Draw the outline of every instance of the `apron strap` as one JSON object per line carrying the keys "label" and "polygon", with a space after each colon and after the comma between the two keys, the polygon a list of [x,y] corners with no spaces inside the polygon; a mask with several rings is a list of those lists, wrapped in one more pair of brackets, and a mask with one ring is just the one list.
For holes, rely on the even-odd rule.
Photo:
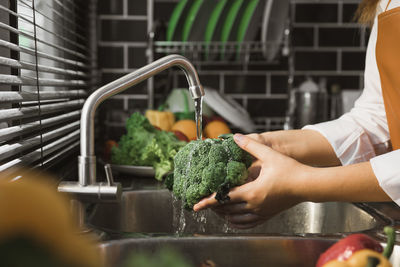
{"label": "apron strap", "polygon": [[391,2],[391,0],[389,0],[385,9],[385,13],[386,12]]}

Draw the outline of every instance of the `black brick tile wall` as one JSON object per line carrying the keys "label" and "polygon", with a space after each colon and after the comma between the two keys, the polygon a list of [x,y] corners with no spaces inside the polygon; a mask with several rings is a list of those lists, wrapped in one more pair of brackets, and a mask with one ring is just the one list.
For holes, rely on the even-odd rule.
{"label": "black brick tile wall", "polygon": [[354,22],[354,15],[357,9],[358,4],[343,4],[343,22]]}
{"label": "black brick tile wall", "polygon": [[320,23],[337,22],[338,16],[338,4],[301,4],[296,5],[295,17],[295,21],[297,22]]}
{"label": "black brick tile wall", "polygon": [[119,14],[123,14],[123,0],[111,0],[113,1],[107,0],[99,0],[98,3],[98,10],[99,14],[112,14],[114,15]]}
{"label": "black brick tile wall", "polygon": [[321,28],[319,32],[319,45],[322,46],[339,47],[343,47],[360,46],[360,30],[357,26],[357,28]]}
{"label": "black brick tile wall", "polygon": [[225,80],[225,88],[224,92],[228,94],[266,94],[266,75],[226,75]]}
{"label": "black brick tile wall", "polygon": [[304,28],[294,28],[293,31],[293,38],[292,36],[294,46],[313,46],[314,44],[314,29],[311,27],[308,27]]}
{"label": "black brick tile wall", "polygon": [[139,0],[134,1],[128,1],[128,14],[131,15],[139,15],[143,16],[146,15],[147,11],[147,1],[141,0]]}
{"label": "black brick tile wall", "polygon": [[248,99],[248,108],[247,108],[252,118],[253,117],[268,117],[266,116],[278,117],[285,113],[287,109],[287,101],[284,99]]}
{"label": "black brick tile wall", "polygon": [[123,68],[124,57],[123,48],[121,47],[106,47],[102,46],[104,47],[99,47],[98,52],[98,64],[104,68]]}
{"label": "black brick tile wall", "polygon": [[311,52],[296,52],[295,59],[295,66],[296,70],[310,70],[308,71],[317,70],[336,70],[337,66],[337,56],[336,52],[325,52],[313,51]]}
{"label": "black brick tile wall", "polygon": [[147,64],[146,52],[146,48],[140,47],[131,47],[129,48],[128,49],[128,67],[131,68],[139,68]]}
{"label": "black brick tile wall", "polygon": [[101,21],[101,27],[102,31],[101,38],[102,41],[137,42],[147,42],[147,25],[146,21],[126,20],[112,20],[108,19]]}
{"label": "black brick tile wall", "polygon": [[270,87],[271,85],[271,93],[274,94],[284,94],[288,93],[288,86],[287,88],[288,79],[287,75],[272,75],[271,78]]}
{"label": "black brick tile wall", "polygon": [[365,65],[365,53],[363,52],[343,52],[342,55],[342,70],[358,70],[362,71],[364,69]]}

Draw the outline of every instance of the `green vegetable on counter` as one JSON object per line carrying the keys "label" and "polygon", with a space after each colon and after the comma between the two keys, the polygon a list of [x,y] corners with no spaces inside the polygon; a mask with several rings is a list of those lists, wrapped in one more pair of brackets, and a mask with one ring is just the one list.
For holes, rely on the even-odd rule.
{"label": "green vegetable on counter", "polygon": [[165,183],[168,188],[173,191],[174,195],[183,201],[185,208],[190,209],[200,200],[214,192],[217,192],[216,199],[221,202],[229,200],[228,194],[230,188],[243,184],[246,181],[248,174],[247,168],[252,164],[252,158],[250,154],[238,147],[233,138],[233,135],[224,135],[222,139],[210,139],[194,141],[190,142],[177,153],[174,160],[175,169],[173,175],[168,176]]}
{"label": "green vegetable on counter", "polygon": [[169,172],[173,171],[174,167],[173,160],[179,149],[183,147],[186,143],[178,140],[172,132],[169,132],[158,130],[151,125],[147,118],[136,111],[127,121],[126,126],[127,133],[121,137],[118,146],[114,146],[112,149],[111,161],[115,164],[141,166],[153,166],[155,170],[155,178],[162,181],[162,177]]}

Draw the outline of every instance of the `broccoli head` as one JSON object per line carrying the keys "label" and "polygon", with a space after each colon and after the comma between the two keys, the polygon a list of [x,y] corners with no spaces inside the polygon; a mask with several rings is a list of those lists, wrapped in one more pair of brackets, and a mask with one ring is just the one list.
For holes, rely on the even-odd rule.
{"label": "broccoli head", "polygon": [[173,178],[169,177],[167,187],[171,189],[176,197],[183,201],[185,208],[192,209],[195,203],[214,192],[217,192],[216,200],[224,201],[230,198],[227,195],[230,188],[243,184],[246,180],[248,175],[247,168],[252,164],[252,156],[237,146],[233,139],[233,134],[222,139],[211,139],[192,141],[178,151],[174,159],[174,171]]}

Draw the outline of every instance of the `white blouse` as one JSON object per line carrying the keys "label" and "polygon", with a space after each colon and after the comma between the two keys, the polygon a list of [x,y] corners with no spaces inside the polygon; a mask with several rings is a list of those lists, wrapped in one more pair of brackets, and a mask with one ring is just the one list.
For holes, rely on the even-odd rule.
{"label": "white blouse", "polygon": [[[400,205],[400,150],[391,151],[390,145],[390,138],[383,99],[379,72],[377,66],[375,54],[375,50],[377,38],[377,25],[378,21],[376,16],[368,43],[364,76],[364,82],[365,86],[362,94],[356,102],[354,108],[349,112],[335,120],[313,125],[307,125],[302,129],[308,129],[315,130],[322,134],[331,144],[337,156],[343,165],[348,165],[369,160],[379,184],[397,205]],[[379,5],[378,14],[384,11],[389,0],[382,0]],[[387,10],[400,6],[400,0],[392,0]]]}

